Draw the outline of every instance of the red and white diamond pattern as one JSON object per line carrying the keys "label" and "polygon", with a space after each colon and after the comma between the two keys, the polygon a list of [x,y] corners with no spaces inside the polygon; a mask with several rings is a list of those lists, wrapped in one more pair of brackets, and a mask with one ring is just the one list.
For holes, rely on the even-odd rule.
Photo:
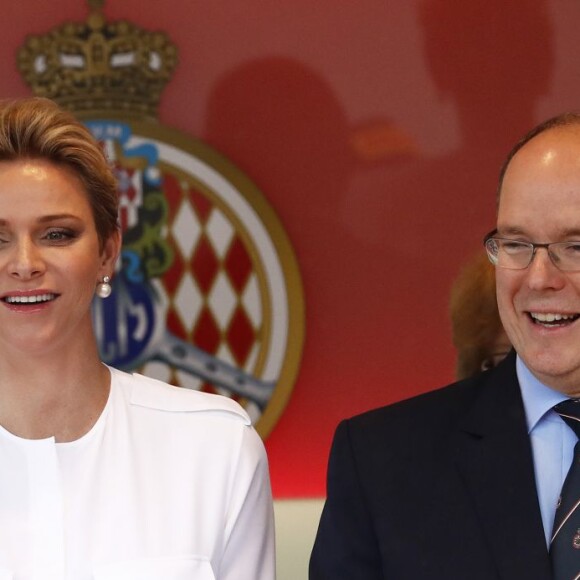
{"label": "red and white diamond pattern", "polygon": [[[174,250],[173,263],[161,280],[166,293],[168,330],[175,335],[191,342],[205,351],[250,373],[254,373],[261,346],[265,343],[262,334],[263,313],[261,293],[251,250],[245,241],[250,236],[242,236],[223,211],[191,183],[178,181],[174,175],[164,174],[163,179],[163,190],[169,205],[167,240]],[[158,362],[149,362],[142,372],[190,388],[210,388],[197,378]]]}

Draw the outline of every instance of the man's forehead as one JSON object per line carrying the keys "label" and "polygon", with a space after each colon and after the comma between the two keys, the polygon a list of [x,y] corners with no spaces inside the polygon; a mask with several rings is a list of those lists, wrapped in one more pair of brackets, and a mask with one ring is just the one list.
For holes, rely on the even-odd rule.
{"label": "man's forehead", "polygon": [[542,162],[547,163],[555,161],[556,157],[566,151],[580,149],[580,124],[569,125],[551,128],[533,138],[527,143],[516,153],[511,162],[510,166],[520,159],[533,154],[538,155]]}
{"label": "man's forehead", "polygon": [[502,186],[502,191],[513,185],[525,184],[533,185],[536,180],[544,187],[551,188],[552,184],[556,187],[562,186],[566,187],[566,181],[571,184],[580,183],[580,126],[553,129],[536,137],[525,145],[512,159],[505,173]]}
{"label": "man's forehead", "polygon": [[522,237],[529,238],[538,243],[563,240],[580,239],[580,219],[574,224],[554,224],[550,229],[549,236],[545,239],[537,239],[536,228],[532,225],[519,222],[513,222],[499,219],[497,226],[497,232],[499,236],[504,236],[512,238]]}

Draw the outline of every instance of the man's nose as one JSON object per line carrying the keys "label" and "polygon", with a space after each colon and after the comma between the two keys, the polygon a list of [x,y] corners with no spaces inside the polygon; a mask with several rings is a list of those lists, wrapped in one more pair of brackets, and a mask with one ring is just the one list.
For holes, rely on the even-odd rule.
{"label": "man's nose", "polygon": [[566,276],[554,263],[552,256],[547,248],[537,248],[527,272],[528,278],[528,286],[532,289],[536,290],[553,289],[559,289],[565,284]]}

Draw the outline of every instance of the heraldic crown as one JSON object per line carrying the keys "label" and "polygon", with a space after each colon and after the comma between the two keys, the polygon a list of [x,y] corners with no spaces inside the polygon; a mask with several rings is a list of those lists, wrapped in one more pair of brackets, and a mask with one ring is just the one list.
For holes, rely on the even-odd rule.
{"label": "heraldic crown", "polygon": [[118,111],[157,118],[157,110],[162,90],[169,81],[177,63],[177,48],[164,33],[146,31],[127,21],[107,22],[102,13],[103,0],[89,0],[90,14],[85,22],[77,23],[70,22],[55,28],[41,36],[29,36],[18,54],[18,67],[24,79],[36,95],[46,97],[77,113],[101,111]]}

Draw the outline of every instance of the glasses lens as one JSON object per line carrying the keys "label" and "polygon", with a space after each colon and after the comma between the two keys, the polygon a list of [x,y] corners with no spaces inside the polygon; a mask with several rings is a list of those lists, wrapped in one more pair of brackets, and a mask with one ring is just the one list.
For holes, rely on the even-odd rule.
{"label": "glasses lens", "polygon": [[485,242],[485,247],[488,257],[492,264],[497,265],[498,263],[499,246],[494,238],[488,238]]}
{"label": "glasses lens", "polygon": [[500,267],[510,269],[526,269],[530,262],[533,254],[533,246],[529,243],[499,238],[491,238],[486,245],[489,254],[490,250],[496,257],[494,263]]}
{"label": "glasses lens", "polygon": [[580,271],[580,242],[570,241],[571,242],[554,243],[550,245],[550,254],[555,265],[560,269],[564,271]]}

